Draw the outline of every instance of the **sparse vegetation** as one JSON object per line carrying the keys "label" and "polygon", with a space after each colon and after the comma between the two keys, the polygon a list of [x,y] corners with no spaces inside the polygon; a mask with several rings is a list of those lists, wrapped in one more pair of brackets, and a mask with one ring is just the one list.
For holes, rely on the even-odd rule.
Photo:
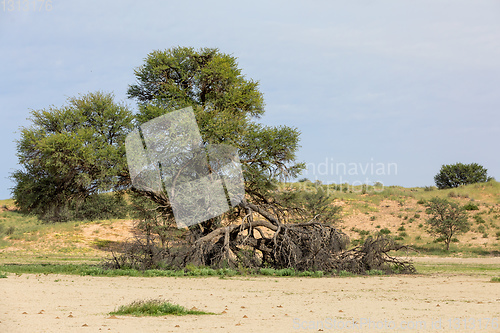
{"label": "sparse vegetation", "polygon": [[180,305],[174,304],[161,300],[156,300],[141,300],[135,301],[128,305],[120,306],[117,310],[110,313],[112,315],[120,315],[143,316],[154,316],[175,315],[179,316],[188,315],[202,315],[215,314],[208,312],[202,311],[195,309],[191,309],[189,310]]}
{"label": "sparse vegetation", "polygon": [[479,210],[479,207],[475,204],[471,202],[470,202],[463,206],[463,207],[465,210],[470,211],[475,210]]}

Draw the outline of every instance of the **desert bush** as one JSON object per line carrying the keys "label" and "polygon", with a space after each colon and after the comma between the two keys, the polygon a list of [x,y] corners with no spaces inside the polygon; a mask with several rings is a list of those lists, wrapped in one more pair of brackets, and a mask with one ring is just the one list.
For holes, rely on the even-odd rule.
{"label": "desert bush", "polygon": [[463,206],[465,210],[470,211],[475,210],[479,210],[479,207],[475,204],[471,202],[467,203],[467,204]]}
{"label": "desert bush", "polygon": [[6,236],[12,235],[15,231],[15,227],[13,226],[9,226],[5,231],[5,235],[8,235]]}
{"label": "desert bush", "polygon": [[382,234],[386,235],[391,233],[391,232],[388,228],[384,228],[380,230],[379,233]]}
{"label": "desert bush", "polygon": [[482,224],[484,224],[486,222],[483,217],[479,214],[475,214],[477,215],[473,215],[475,216],[473,217],[476,222]]}

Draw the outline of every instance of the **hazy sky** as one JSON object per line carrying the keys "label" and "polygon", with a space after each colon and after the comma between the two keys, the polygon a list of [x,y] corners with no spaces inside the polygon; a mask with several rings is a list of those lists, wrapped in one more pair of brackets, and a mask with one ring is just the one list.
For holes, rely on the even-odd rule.
{"label": "hazy sky", "polygon": [[259,81],[266,103],[266,115],[261,119],[264,124],[294,126],[301,130],[301,147],[297,158],[309,164],[309,172],[303,176],[326,183],[380,181],[386,185],[420,186],[433,185],[433,178],[442,164],[476,162],[488,169],[488,174],[500,180],[500,156],[498,150],[500,128],[500,1],[421,0],[285,1],[272,0],[247,2],[225,1],[125,1],[53,0],[50,7],[40,9],[41,0],[34,11],[32,0],[29,11],[15,0],[14,7],[0,7],[0,97],[2,156],[0,168],[0,200],[11,196],[9,174],[18,168],[15,144],[21,126],[28,126],[29,110],[64,105],[68,97],[95,91],[114,92],[117,101],[124,101],[135,109],[135,104],[126,98],[127,87],[134,82],[133,71],[151,51],[178,46],[215,47],[238,58],[245,76]]}

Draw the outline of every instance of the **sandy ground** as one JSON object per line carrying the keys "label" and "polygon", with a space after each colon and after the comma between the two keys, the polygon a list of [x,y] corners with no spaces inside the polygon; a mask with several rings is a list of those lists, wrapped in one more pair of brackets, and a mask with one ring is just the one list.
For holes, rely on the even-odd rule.
{"label": "sandy ground", "polygon": [[[406,276],[328,278],[272,278],[268,277],[149,278],[119,277],[114,278],[55,275],[12,275],[0,280],[0,332],[232,332],[315,332],[320,331],[343,332],[411,332],[500,332],[500,283],[490,283],[490,277],[446,274]],[[136,299],[160,298],[188,307],[218,313],[214,315],[152,318],[123,317],[111,318],[108,313],[120,305],[128,304]],[[480,319],[482,328],[478,327]]]}

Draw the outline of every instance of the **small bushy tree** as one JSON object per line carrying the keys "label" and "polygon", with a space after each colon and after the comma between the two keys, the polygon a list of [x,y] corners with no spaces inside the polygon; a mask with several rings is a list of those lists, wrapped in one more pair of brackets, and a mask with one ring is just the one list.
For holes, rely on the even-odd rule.
{"label": "small bushy tree", "polygon": [[116,103],[112,94],[97,92],[67,99],[68,103],[61,107],[51,107],[31,112],[31,125],[21,129],[21,136],[17,143],[17,154],[21,168],[13,173],[11,177],[15,182],[12,193],[17,206],[24,212],[33,213],[46,220],[62,221],[71,217],[68,213],[72,205],[77,206],[90,196],[107,191],[127,188],[129,179],[125,156],[124,140],[127,134],[133,127],[133,113],[124,105]]}
{"label": "small bushy tree", "polygon": [[447,252],[449,250],[449,246],[452,240],[455,236],[466,232],[470,229],[470,225],[468,221],[468,217],[465,209],[457,204],[444,199],[436,197],[428,201],[427,206],[428,207],[426,212],[432,216],[427,221],[428,227],[428,231],[430,234],[438,236],[437,240],[445,243]]}
{"label": "small bushy tree", "polygon": [[452,165],[443,165],[438,174],[434,178],[436,185],[439,189],[454,188],[463,185],[472,184],[480,182],[485,182],[488,180],[487,173],[487,169],[480,165],[476,163],[466,164],[461,163],[457,163]]}

